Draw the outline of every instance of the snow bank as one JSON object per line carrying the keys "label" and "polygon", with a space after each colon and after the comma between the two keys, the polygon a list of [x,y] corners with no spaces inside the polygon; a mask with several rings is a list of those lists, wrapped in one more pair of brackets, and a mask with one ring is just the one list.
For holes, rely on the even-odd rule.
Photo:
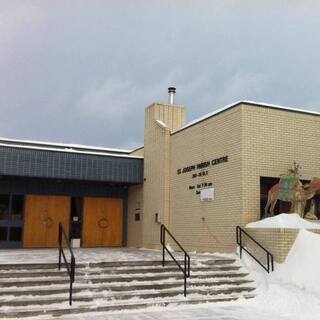
{"label": "snow bank", "polygon": [[[259,311],[261,315],[266,314],[270,315],[269,319],[308,320],[318,320],[320,312],[320,280],[318,268],[320,261],[320,235],[301,229],[296,240],[284,264],[275,264],[275,271],[269,274],[264,271],[251,257],[244,252],[242,261],[246,267],[250,270],[250,276],[254,278],[257,289],[257,297],[247,302],[247,313],[250,309]],[[261,319],[258,315],[256,320]]]}
{"label": "snow bank", "polygon": [[300,230],[298,235],[292,247],[284,264],[278,266],[278,269],[274,276],[282,282],[295,285],[301,288],[309,291],[316,292],[320,295],[320,279],[319,275],[320,255],[320,235],[306,230]]}
{"label": "snow bank", "polygon": [[290,214],[286,213],[283,213],[276,216],[268,218],[255,222],[250,223],[246,225],[246,228],[285,228],[308,229],[320,229],[320,223],[318,222],[313,222],[302,219],[299,215],[294,213]]}

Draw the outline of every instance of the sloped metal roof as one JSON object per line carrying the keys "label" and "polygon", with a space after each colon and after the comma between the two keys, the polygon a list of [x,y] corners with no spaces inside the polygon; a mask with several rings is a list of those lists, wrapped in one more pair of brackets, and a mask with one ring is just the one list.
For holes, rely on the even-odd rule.
{"label": "sloped metal roof", "polygon": [[132,156],[119,152],[119,154],[110,152],[100,152],[56,149],[48,147],[38,147],[32,146],[0,143],[0,175],[9,176],[34,177],[97,181],[120,183],[135,184],[143,182],[143,157]]}

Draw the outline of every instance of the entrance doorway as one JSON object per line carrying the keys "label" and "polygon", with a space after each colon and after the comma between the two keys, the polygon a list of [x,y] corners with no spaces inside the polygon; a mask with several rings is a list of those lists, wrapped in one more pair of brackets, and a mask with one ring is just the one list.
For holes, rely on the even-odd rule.
{"label": "entrance doorway", "polygon": [[83,213],[82,240],[82,247],[101,247],[122,246],[122,231],[123,209],[123,204],[122,199],[116,198],[103,198],[88,197],[84,198]]}
{"label": "entrance doorway", "polygon": [[70,198],[66,196],[29,195],[26,196],[25,211],[24,228],[23,247],[58,247],[58,225],[60,221],[63,225],[64,229],[68,235],[69,229],[70,203]]}

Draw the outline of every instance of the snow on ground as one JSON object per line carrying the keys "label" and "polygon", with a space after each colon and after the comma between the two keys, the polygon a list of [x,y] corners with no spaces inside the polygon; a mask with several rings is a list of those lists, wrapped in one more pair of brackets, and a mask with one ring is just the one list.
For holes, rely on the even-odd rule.
{"label": "snow on ground", "polygon": [[283,213],[276,216],[267,218],[254,222],[250,223],[246,225],[246,228],[286,228],[307,229],[320,229],[320,222],[318,221],[314,221],[314,222],[303,219],[297,214],[295,213]]}
{"label": "snow on ground", "polygon": [[[99,314],[99,313],[87,315],[73,316],[67,316],[63,318],[66,320],[296,320],[290,316],[281,316],[276,312],[270,310],[266,312],[262,312],[258,309],[251,306],[245,302],[242,303],[224,303],[206,304],[194,306],[168,307],[164,309],[160,307],[154,307],[144,311],[136,312],[132,312],[114,313],[106,315]],[[312,320],[318,319],[317,317]]]}
{"label": "snow on ground", "polygon": [[[159,261],[162,260],[162,251],[158,250],[139,248],[75,248],[73,251],[76,259],[76,263],[101,262],[130,261],[145,260],[155,260]],[[0,264],[13,264],[36,263],[57,263],[58,259],[58,249],[18,249],[14,250],[12,249],[6,250],[0,249]],[[193,252],[190,253],[191,261],[195,262],[200,259],[229,258],[235,258],[235,256],[231,254],[228,255],[216,253],[199,253]],[[183,259],[184,255],[179,252],[175,252],[173,256]],[[65,253],[69,259],[69,252],[66,248]],[[167,256],[167,260],[172,259]],[[172,248],[170,249],[174,252]]]}
{"label": "snow on ground", "polygon": [[[251,272],[251,276],[255,279],[257,288],[256,292],[257,296],[255,299],[209,304],[182,306],[154,307],[141,311],[124,311],[105,314],[101,313],[74,315],[60,317],[60,319],[73,320],[163,320],[171,319],[178,320],[254,320],[320,320],[320,274],[318,270],[320,263],[320,236],[305,230],[301,230],[284,264],[276,264],[274,273],[268,274],[250,257],[244,253],[242,262]],[[150,259],[159,258],[159,250],[126,249],[104,249],[76,250],[77,258],[84,261],[91,259],[108,261],[116,258],[120,260],[137,259]],[[20,252],[11,255],[0,250],[0,262],[7,261],[6,263],[25,262],[27,258],[27,254],[20,257]],[[48,257],[48,250],[38,250],[37,259]],[[212,254],[202,255],[193,253],[194,257],[212,257]],[[220,254],[213,256],[226,257],[231,256]],[[277,223],[271,220],[270,224]],[[277,220],[277,216],[271,219]]]}
{"label": "snow on ground", "polygon": [[188,320],[194,319],[205,320],[268,320],[320,320],[320,277],[318,267],[320,264],[320,235],[315,234],[301,229],[294,245],[291,250],[285,264],[276,264],[274,273],[268,274],[249,256],[244,254],[243,264],[249,269],[256,282],[257,288],[257,297],[250,300],[242,300],[234,302],[230,302],[190,306],[177,307],[171,306],[165,309],[161,309],[154,307],[146,311],[124,312],[113,313],[106,315],[98,314],[66,317],[66,319],[91,320],[96,319],[117,320],[160,320],[173,319],[177,320],[181,319]]}
{"label": "snow on ground", "polygon": [[[76,259],[76,263],[98,262],[105,261],[125,261],[148,260],[153,260],[155,259],[160,260],[161,254],[158,250],[123,248],[74,248],[73,251]],[[58,249],[21,249],[15,250],[9,249],[11,250],[0,250],[0,264],[44,263],[57,263],[58,259]],[[69,257],[69,252],[67,248],[65,251],[67,257]]]}
{"label": "snow on ground", "polygon": [[[300,230],[296,240],[291,249],[286,260],[285,264],[279,266],[276,274],[279,280],[285,283],[291,283],[306,291],[311,292],[318,293],[320,298],[320,278],[319,274],[320,260],[320,235],[304,230]],[[320,320],[320,313],[319,318]]]}
{"label": "snow on ground", "polygon": [[268,274],[245,253],[243,262],[245,266],[251,270],[251,274],[255,279],[257,287],[257,297],[251,301],[250,308],[254,308],[261,311],[261,313],[268,313],[271,309],[277,312],[279,316],[272,319],[284,319],[281,317],[287,317],[293,320],[316,320],[320,319],[320,278],[317,268],[320,264],[320,235],[304,230],[300,230],[297,238],[284,264],[276,264],[274,273]]}

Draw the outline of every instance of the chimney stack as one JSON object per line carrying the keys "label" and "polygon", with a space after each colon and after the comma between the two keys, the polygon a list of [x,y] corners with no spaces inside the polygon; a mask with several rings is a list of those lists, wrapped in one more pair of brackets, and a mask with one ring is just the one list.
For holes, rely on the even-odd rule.
{"label": "chimney stack", "polygon": [[171,104],[175,104],[175,100],[176,88],[174,87],[169,87],[168,90],[169,97],[168,98],[168,103]]}

